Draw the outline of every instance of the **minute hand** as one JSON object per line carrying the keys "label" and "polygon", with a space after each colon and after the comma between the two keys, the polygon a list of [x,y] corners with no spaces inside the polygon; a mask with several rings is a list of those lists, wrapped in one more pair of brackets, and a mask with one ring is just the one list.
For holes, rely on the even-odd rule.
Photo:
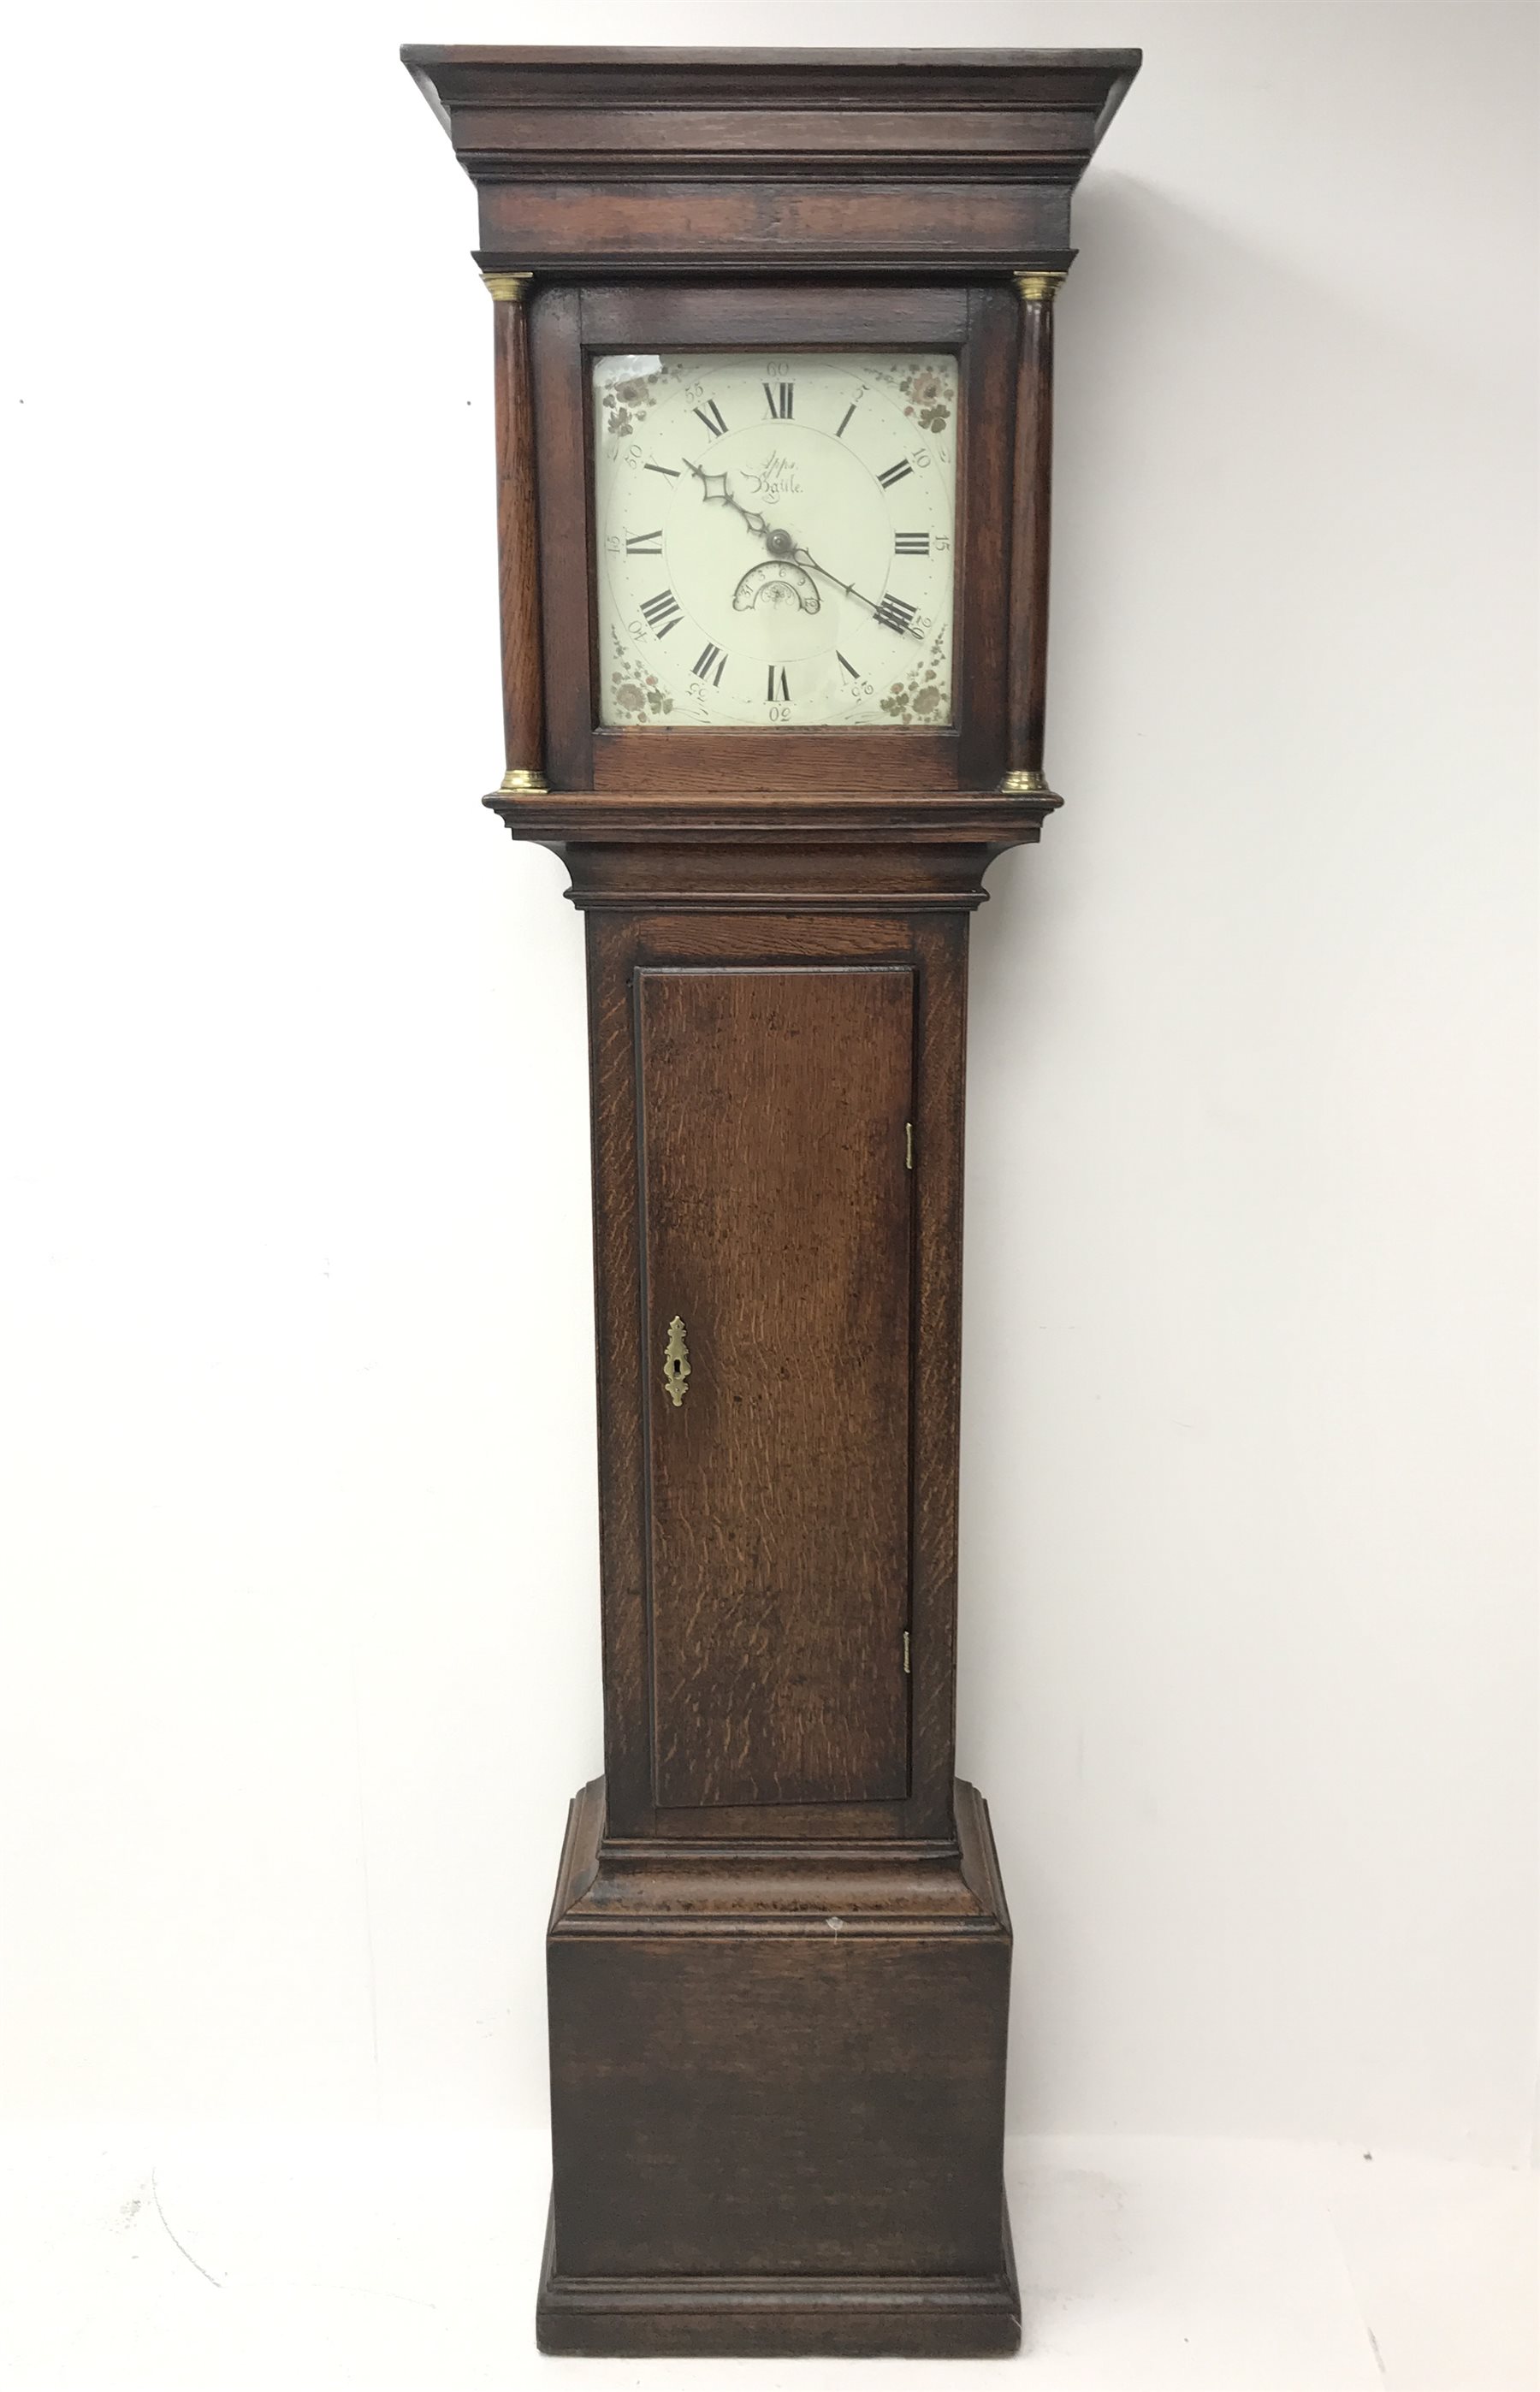
{"label": "minute hand", "polygon": [[797,546],[791,552],[794,561],[829,580],[864,605],[890,628],[900,630],[904,634],[922,643],[924,635],[908,623],[895,619],[894,615],[883,613],[883,602],[874,602],[864,593],[823,566],[804,548]]}

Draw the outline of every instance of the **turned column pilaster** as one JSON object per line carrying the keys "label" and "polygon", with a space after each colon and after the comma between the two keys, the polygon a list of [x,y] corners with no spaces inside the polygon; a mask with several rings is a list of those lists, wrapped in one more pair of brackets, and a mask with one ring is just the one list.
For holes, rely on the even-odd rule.
{"label": "turned column pilaster", "polygon": [[548,787],[543,774],[544,705],[537,535],[534,423],[527,306],[532,276],[524,272],[487,272],[483,278],[494,303],[495,432],[497,462],[499,574],[505,765],[501,790],[511,793],[542,793]]}
{"label": "turned column pilaster", "polygon": [[1000,788],[1007,793],[1046,793],[1049,786],[1043,772],[1049,598],[1052,426],[1053,303],[1065,269],[1032,267],[1014,275],[1020,306],[1010,604],[1007,768]]}

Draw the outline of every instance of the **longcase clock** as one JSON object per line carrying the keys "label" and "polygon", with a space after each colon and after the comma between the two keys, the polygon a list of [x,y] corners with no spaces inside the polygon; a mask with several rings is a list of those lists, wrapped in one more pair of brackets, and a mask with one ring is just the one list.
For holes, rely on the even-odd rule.
{"label": "longcase clock", "polygon": [[589,951],[606,1772],[573,1801],[548,1933],[554,2192],[537,2312],[541,2346],[562,2353],[987,2353],[1014,2349],[1020,2327],[1001,2171],[1011,1930],[984,1800],[953,1763],[966,931],[989,864],[1060,803],[1042,774],[1053,296],[1068,266],[1070,194],[1139,63],[1136,51],[809,53],[413,48],[403,54],[478,188],[482,270],[494,306],[505,777],[488,802],[514,833],[565,858]]}

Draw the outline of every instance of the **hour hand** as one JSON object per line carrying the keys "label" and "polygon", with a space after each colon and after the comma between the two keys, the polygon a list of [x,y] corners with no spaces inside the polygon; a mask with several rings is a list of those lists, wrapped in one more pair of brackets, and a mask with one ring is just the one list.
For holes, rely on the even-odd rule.
{"label": "hour hand", "polygon": [[688,468],[701,482],[704,488],[704,497],[707,501],[735,503],[730,498],[727,474],[708,472],[691,460],[685,459],[685,462]]}
{"label": "hour hand", "polygon": [[[764,517],[743,507],[731,492],[728,476],[724,474],[709,473],[694,462],[685,458],[685,464],[702,483],[704,502],[723,502],[738,514],[754,535],[765,539],[772,544],[785,536],[770,533]],[[720,488],[712,488],[719,483]]]}

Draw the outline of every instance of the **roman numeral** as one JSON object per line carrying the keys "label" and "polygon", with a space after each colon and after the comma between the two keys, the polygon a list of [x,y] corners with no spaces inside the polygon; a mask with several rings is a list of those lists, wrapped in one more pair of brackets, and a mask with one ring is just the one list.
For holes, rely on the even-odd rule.
{"label": "roman numeral", "polygon": [[714,437],[725,434],[727,427],[715,399],[707,401],[705,406],[697,406],[694,410],[709,433]]}
{"label": "roman numeral", "polygon": [[915,606],[886,594],[875,610],[875,620],[902,633],[909,630],[917,610]]}
{"label": "roman numeral", "polygon": [[664,590],[642,604],[641,611],[658,638],[661,639],[683,619],[682,612],[672,590]]}
{"label": "roman numeral", "polygon": [[836,438],[842,437],[844,432],[855,410],[856,402],[852,402],[842,419],[835,435]]}
{"label": "roman numeral", "polygon": [[858,681],[861,677],[858,670],[844,657],[842,652],[836,651],[837,661],[846,673],[854,680]]}
{"label": "roman numeral", "polygon": [[625,544],[627,554],[635,556],[644,555],[662,555],[662,534],[660,528],[627,538]]}
{"label": "roman numeral", "polygon": [[790,692],[785,670],[771,666],[768,670],[767,682],[767,703],[789,702]]}
{"label": "roman numeral", "polygon": [[931,535],[927,532],[900,532],[894,534],[894,553],[902,555],[928,556],[931,551]]}
{"label": "roman numeral", "polygon": [[763,384],[769,406],[769,412],[773,418],[790,419],[793,415],[793,384],[782,381],[778,385],[778,404],[777,392],[767,381]]}
{"label": "roman numeral", "polygon": [[905,458],[898,461],[877,477],[883,488],[891,488],[911,473],[912,467],[908,460]]}
{"label": "roman numeral", "polygon": [[714,686],[720,687],[727,655],[711,643],[708,643],[693,667],[694,676],[698,679],[711,678]]}
{"label": "roman numeral", "polygon": [[679,469],[673,469],[649,461],[646,462],[644,469],[672,478],[680,478]]}

